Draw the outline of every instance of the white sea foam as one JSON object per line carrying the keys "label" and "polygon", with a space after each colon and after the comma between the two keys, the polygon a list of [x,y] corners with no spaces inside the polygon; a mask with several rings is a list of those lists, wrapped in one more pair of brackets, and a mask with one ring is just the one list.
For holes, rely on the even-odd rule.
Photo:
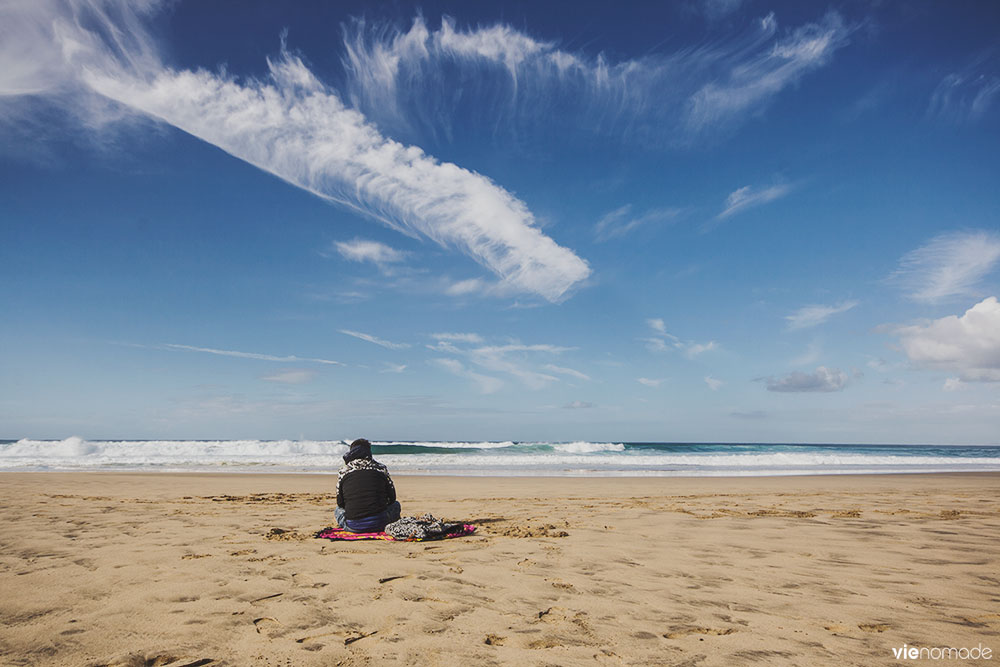
{"label": "white sea foam", "polygon": [[567,453],[583,453],[606,452],[621,452],[625,450],[624,444],[583,442],[578,442],[555,444],[552,446],[554,450]]}
{"label": "white sea foam", "polygon": [[276,441],[243,440],[221,441],[86,441],[76,436],[60,441],[44,441],[23,439],[18,442],[0,446],[0,468],[8,469],[27,468],[68,469],[85,468],[120,468],[133,469],[160,468],[189,469],[202,467],[267,465],[312,468],[339,468],[343,463],[342,456],[349,449],[343,441],[280,440]]}
{"label": "white sea foam", "polygon": [[[599,443],[582,441],[566,443],[524,442],[417,442],[381,441],[373,444],[429,448],[427,453],[376,454],[377,458],[399,473],[522,475],[546,474],[613,475],[747,475],[1000,470],[1000,448],[995,456],[962,457],[942,455],[942,448],[925,456],[901,446],[899,455],[882,448],[872,452],[839,451],[835,448],[789,448],[776,451],[724,451],[717,447],[700,451],[675,451],[628,447],[621,443]],[[0,445],[0,470],[235,470],[335,472],[348,448],[346,441],[279,440],[185,441],[88,441],[76,436],[59,441],[24,440]],[[440,449],[454,450],[443,454]]]}

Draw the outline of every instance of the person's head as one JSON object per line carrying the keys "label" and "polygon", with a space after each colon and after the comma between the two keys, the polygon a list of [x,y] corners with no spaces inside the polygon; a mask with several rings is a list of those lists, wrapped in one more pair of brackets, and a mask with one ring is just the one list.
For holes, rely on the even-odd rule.
{"label": "person's head", "polygon": [[343,456],[345,463],[358,459],[371,459],[371,443],[365,439],[357,439],[351,443],[349,451]]}

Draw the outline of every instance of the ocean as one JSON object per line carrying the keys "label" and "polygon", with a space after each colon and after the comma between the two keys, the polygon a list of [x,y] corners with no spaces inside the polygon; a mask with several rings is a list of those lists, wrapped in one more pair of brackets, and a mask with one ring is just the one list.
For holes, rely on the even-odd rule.
{"label": "ocean", "polygon": [[[495,475],[508,476],[745,476],[1000,471],[1000,446],[756,444],[629,442],[451,442],[373,441],[373,457],[389,466],[393,474]],[[89,440],[74,437],[63,440],[0,440],[0,471],[147,471],[335,473],[342,464],[342,455],[348,450],[347,441],[279,440],[129,440],[125,441]]]}

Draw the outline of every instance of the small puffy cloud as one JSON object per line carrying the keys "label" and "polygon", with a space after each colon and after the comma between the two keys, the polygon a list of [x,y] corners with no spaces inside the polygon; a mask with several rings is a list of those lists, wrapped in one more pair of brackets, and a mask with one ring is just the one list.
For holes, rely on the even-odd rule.
{"label": "small puffy cloud", "polygon": [[380,346],[389,349],[395,350],[408,348],[411,345],[404,343],[396,343],[385,340],[366,333],[348,330],[339,330],[340,333],[360,339]]}
{"label": "small puffy cloud", "polygon": [[652,329],[660,334],[666,334],[665,323],[663,319],[657,318],[652,318],[647,320],[647,323]]}
{"label": "small puffy cloud", "polygon": [[919,302],[936,303],[952,297],[973,295],[979,283],[995,269],[1000,259],[1000,234],[992,231],[979,230],[946,233],[936,237],[923,246],[909,253],[902,258],[896,271],[890,276],[889,280],[900,285],[908,294],[909,298]]}
{"label": "small puffy cloud", "polygon": [[711,376],[705,376],[704,380],[711,390],[716,391],[726,383],[721,380],[714,378]]}
{"label": "small puffy cloud", "polygon": [[801,308],[784,318],[788,321],[788,329],[793,330],[814,327],[825,322],[834,315],[846,312],[859,304],[857,300],[842,302],[836,305],[810,305]]}
{"label": "small puffy cloud", "polygon": [[655,388],[659,387],[664,381],[664,379],[655,379],[640,377],[636,380],[641,384],[648,387]]}
{"label": "small puffy cloud", "polygon": [[309,382],[316,376],[316,372],[312,370],[302,369],[288,369],[290,370],[279,371],[260,377],[261,380],[285,384],[301,384]]}
{"label": "small puffy cloud", "polygon": [[445,288],[445,294],[452,296],[465,296],[471,294],[482,292],[486,289],[486,284],[483,280],[476,278],[453,282]]}
{"label": "small puffy cloud", "polygon": [[903,349],[910,361],[919,366],[956,373],[961,381],[1000,381],[1000,305],[996,297],[989,297],[973,306],[961,316],[948,316],[932,321],[928,324],[903,327],[896,331]]}
{"label": "small puffy cloud", "polygon": [[962,388],[964,384],[960,378],[955,377],[951,377],[946,379],[943,384],[942,389],[950,392],[956,391]]}
{"label": "small puffy cloud", "polygon": [[814,373],[794,372],[778,378],[772,377],[766,379],[766,387],[768,391],[779,392],[832,392],[844,390],[848,382],[848,375],[841,370],[818,366]]}
{"label": "small puffy cloud", "polygon": [[749,186],[742,187],[733,192],[727,197],[724,210],[717,215],[716,220],[722,220],[750,208],[774,201],[783,197],[791,191],[791,186],[784,184],[781,184],[756,190]]}
{"label": "small puffy cloud", "polygon": [[371,262],[383,269],[388,265],[401,262],[405,259],[405,253],[377,241],[357,239],[350,241],[336,242],[335,247],[339,254],[350,261],[361,262]]}

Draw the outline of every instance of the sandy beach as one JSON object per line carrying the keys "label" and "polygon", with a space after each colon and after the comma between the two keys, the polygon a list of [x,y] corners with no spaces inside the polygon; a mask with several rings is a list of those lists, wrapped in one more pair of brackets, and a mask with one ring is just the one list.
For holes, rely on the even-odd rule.
{"label": "sandy beach", "polygon": [[405,516],[422,513],[478,524],[475,536],[428,543],[332,542],[311,537],[333,521],[335,476],[99,473],[0,473],[0,661],[4,665],[202,665],[522,664],[697,665],[910,664],[893,658],[893,647],[982,647],[1000,651],[1000,474],[680,479],[395,477]]}

